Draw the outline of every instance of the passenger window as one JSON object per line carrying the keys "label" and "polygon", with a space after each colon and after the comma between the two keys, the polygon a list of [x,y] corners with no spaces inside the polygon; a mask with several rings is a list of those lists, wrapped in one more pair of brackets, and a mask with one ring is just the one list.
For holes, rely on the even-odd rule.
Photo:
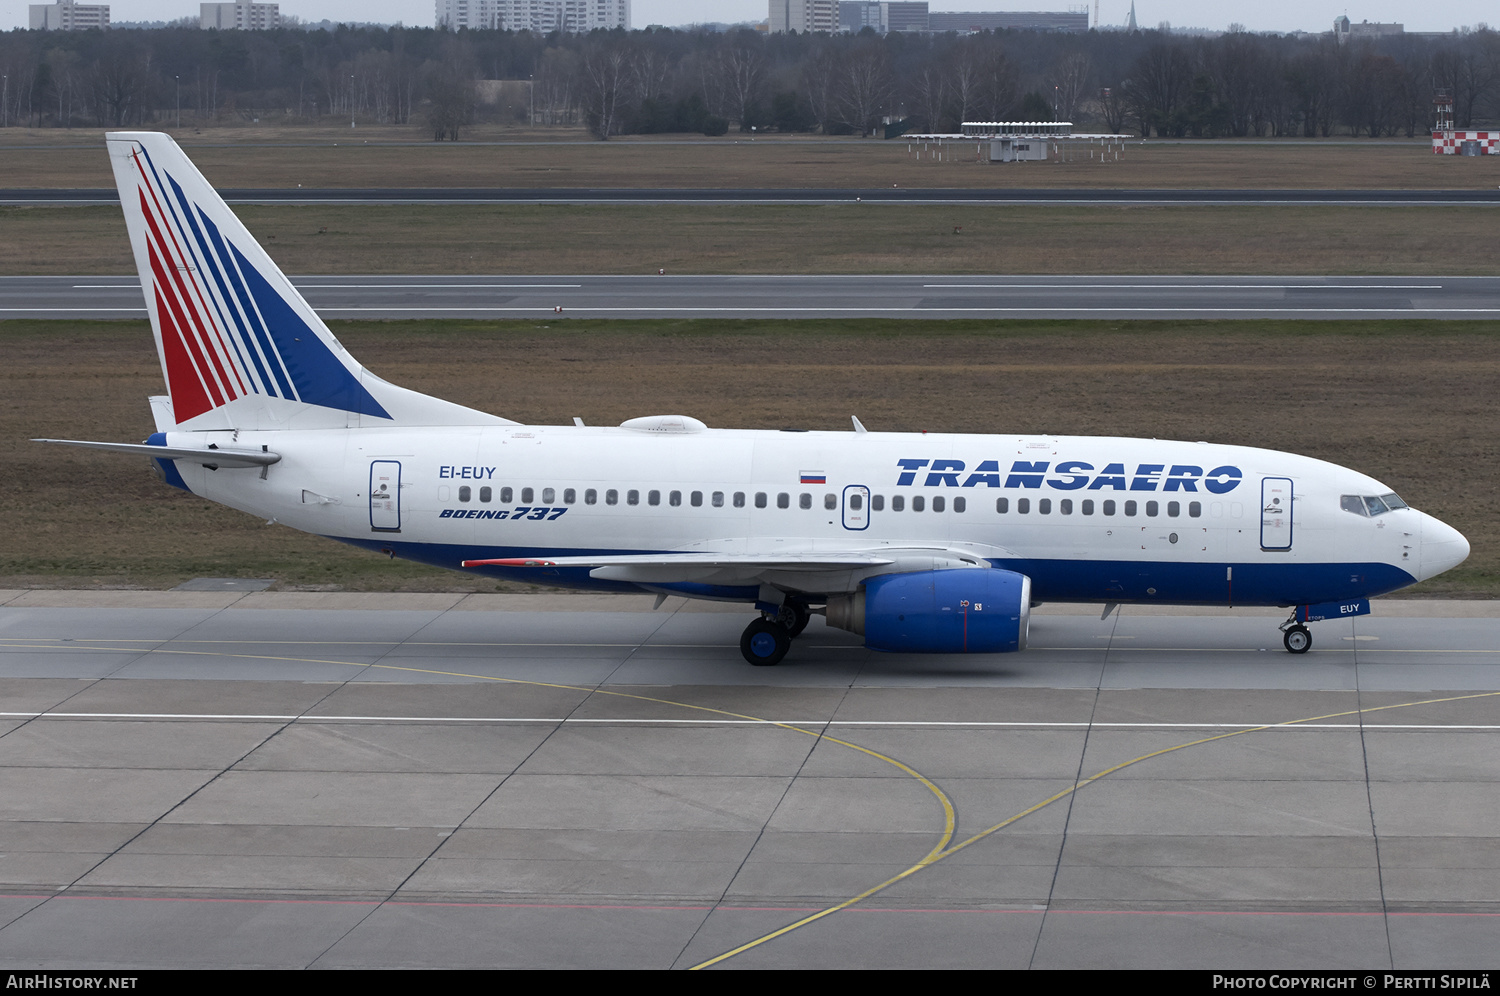
{"label": "passenger window", "polygon": [[1001,497],[996,500],[996,512],[1002,514],[1008,513],[1009,509],[1009,505],[1008,498]]}
{"label": "passenger window", "polygon": [[940,513],[944,511],[945,505],[945,499],[941,496],[935,496],[932,501],[932,511],[936,513]]}
{"label": "passenger window", "polygon": [[953,509],[955,513],[964,513],[966,510],[966,498],[960,496],[954,498]]}
{"label": "passenger window", "polygon": [[1038,502],[1038,510],[1039,514],[1046,515],[1051,513],[1051,499],[1040,499]]}
{"label": "passenger window", "polygon": [[1059,502],[1059,512],[1063,515],[1071,515],[1073,511],[1073,500],[1069,499],[1061,499]]}
{"label": "passenger window", "polygon": [[1018,498],[1016,505],[1018,514],[1028,514],[1030,510],[1030,499],[1024,498]]}
{"label": "passenger window", "polygon": [[924,496],[918,495],[912,497],[911,503],[912,511],[917,512],[924,512],[925,502]]}
{"label": "passenger window", "polygon": [[627,505],[634,506],[638,505],[640,500],[640,494],[638,490],[631,489],[627,493]]}
{"label": "passenger window", "polygon": [[549,506],[555,503],[556,492],[554,488],[549,487],[542,489],[542,502]]}
{"label": "passenger window", "polygon": [[607,505],[613,506],[618,503],[618,491],[615,489],[608,489],[605,493],[605,501]]}
{"label": "passenger window", "polygon": [[1095,502],[1091,499],[1086,499],[1081,502],[1081,511],[1084,516],[1092,516],[1095,511]]}
{"label": "passenger window", "polygon": [[1148,501],[1146,504],[1146,513],[1148,517],[1157,517],[1159,510],[1159,503],[1156,501]]}
{"label": "passenger window", "polygon": [[564,490],[563,495],[564,504],[571,505],[576,503],[576,490],[571,488]]}
{"label": "passenger window", "polygon": [[891,500],[891,510],[894,512],[899,512],[904,510],[904,496],[900,495],[894,495]]}
{"label": "passenger window", "polygon": [[833,510],[837,508],[837,495],[830,493],[825,495],[824,506],[826,510]]}
{"label": "passenger window", "polygon": [[480,488],[479,495],[480,502],[485,503],[489,503],[492,498],[492,491],[491,487],[486,486]]}
{"label": "passenger window", "polygon": [[595,505],[597,502],[597,489],[586,489],[584,496],[584,501],[586,505]]}
{"label": "passenger window", "polygon": [[742,492],[735,492],[733,495],[733,507],[737,508],[741,508],[745,507],[746,499],[746,494]]}
{"label": "passenger window", "polygon": [[1180,502],[1172,501],[1167,504],[1167,513],[1169,517],[1179,517],[1181,509]]}
{"label": "passenger window", "polygon": [[1102,504],[1102,514],[1106,516],[1112,516],[1116,514],[1116,504],[1115,500],[1105,500]]}
{"label": "passenger window", "polygon": [[[854,493],[849,496],[849,506],[851,510],[858,511],[862,509],[863,505],[863,496],[858,493]],[[831,504],[829,507],[832,508]]]}
{"label": "passenger window", "polygon": [[661,494],[660,490],[649,490],[647,497],[648,505],[653,506],[659,506],[661,502]]}
{"label": "passenger window", "polygon": [[1138,509],[1138,503],[1134,500],[1127,500],[1124,504],[1124,514],[1127,516],[1136,516]]}
{"label": "passenger window", "polygon": [[529,504],[533,502],[533,497],[534,493],[533,489],[528,487],[521,490],[521,502],[524,504]]}
{"label": "passenger window", "polygon": [[458,490],[458,498],[460,502],[469,502],[471,499],[472,491],[470,486],[460,486]]}
{"label": "passenger window", "polygon": [[755,494],[755,508],[767,508],[767,493],[761,492]]}
{"label": "passenger window", "polygon": [[788,493],[782,492],[784,493],[778,493],[777,500],[777,507],[780,509],[786,509],[790,507],[790,497]]}
{"label": "passenger window", "polygon": [[802,509],[810,509],[812,506],[812,497],[810,493],[801,493],[799,496],[799,507]]}
{"label": "passenger window", "polygon": [[713,507],[720,508],[724,506],[725,498],[725,493],[717,491],[712,493],[711,502]]}
{"label": "passenger window", "polygon": [[1189,511],[1189,516],[1194,518],[1201,517],[1202,513],[1202,502],[1194,501],[1189,503],[1188,509]]}
{"label": "passenger window", "polygon": [[882,511],[884,508],[884,495],[871,495],[871,511]]}
{"label": "passenger window", "polygon": [[680,491],[673,490],[669,494],[669,505],[673,507],[681,506],[682,501],[682,495]]}
{"label": "passenger window", "polygon": [[690,505],[693,507],[701,507],[703,502],[703,495],[701,491],[694,491],[690,493]]}
{"label": "passenger window", "polygon": [[513,499],[513,491],[511,487],[502,487],[500,493],[500,502],[507,504],[512,503]]}

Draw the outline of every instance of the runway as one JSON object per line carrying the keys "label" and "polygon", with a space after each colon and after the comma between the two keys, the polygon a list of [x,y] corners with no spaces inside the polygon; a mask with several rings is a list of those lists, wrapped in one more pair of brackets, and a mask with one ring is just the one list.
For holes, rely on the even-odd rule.
{"label": "runway", "polygon": [[1282,653],[1274,612],[1127,607],[1102,621],[1096,607],[1039,607],[1026,653],[966,658],[877,655],[815,621],[781,667],[752,669],[737,654],[743,610],[631,596],[0,591],[0,962],[13,969],[167,967],[1082,967],[1460,969],[1491,966],[1500,876],[1500,604],[1378,601],[1374,616],[1317,625],[1309,655]]}
{"label": "runway", "polygon": [[[1480,319],[1500,317],[1500,277],[1185,276],[761,275],[644,275],[448,276],[299,276],[291,279],[318,312],[328,319],[369,318],[539,318],[556,314],[577,318],[796,318],[1251,319],[1379,319],[1402,318]],[[0,277],[0,318],[109,319],[145,317],[144,303],[136,276]]]}
{"label": "runway", "polygon": [[[1038,204],[1084,206],[1133,205],[1260,205],[1489,206],[1500,204],[1500,189],[1493,187],[1465,189],[1106,189],[1072,188],[892,188],[452,188],[228,188],[218,191],[229,204],[350,204],[825,204],[848,203],[891,204]],[[118,204],[118,194],[111,188],[0,188],[0,205],[80,206]]]}

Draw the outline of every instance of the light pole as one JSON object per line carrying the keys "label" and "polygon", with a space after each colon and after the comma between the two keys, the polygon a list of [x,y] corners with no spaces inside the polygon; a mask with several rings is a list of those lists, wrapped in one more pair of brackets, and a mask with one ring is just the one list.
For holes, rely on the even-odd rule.
{"label": "light pole", "polygon": [[0,103],[0,127],[8,127],[8,74],[3,76],[3,86],[0,86]]}
{"label": "light pole", "polygon": [[528,91],[529,103],[528,126],[535,127],[534,108],[534,74],[528,76]]}
{"label": "light pole", "polygon": [[180,75],[174,75],[174,79],[176,86],[176,128],[180,130]]}
{"label": "light pole", "polygon": [[355,76],[351,75],[350,107],[351,121],[351,129],[355,128]]}

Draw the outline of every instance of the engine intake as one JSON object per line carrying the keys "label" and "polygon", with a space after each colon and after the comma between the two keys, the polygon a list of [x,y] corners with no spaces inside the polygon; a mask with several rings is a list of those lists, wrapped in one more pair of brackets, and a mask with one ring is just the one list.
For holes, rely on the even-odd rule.
{"label": "engine intake", "polygon": [[865,647],[879,651],[917,653],[1002,653],[1022,650],[1026,647],[1029,623],[1031,581],[1027,576],[1007,570],[978,568],[941,570],[884,575],[868,579],[859,591],[829,599],[825,613],[828,625],[865,636]]}

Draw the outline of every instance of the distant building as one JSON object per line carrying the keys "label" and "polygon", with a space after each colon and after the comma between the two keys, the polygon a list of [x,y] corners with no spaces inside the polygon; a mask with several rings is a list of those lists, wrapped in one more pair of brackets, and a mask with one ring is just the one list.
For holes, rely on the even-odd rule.
{"label": "distant building", "polygon": [[1089,31],[1089,14],[1086,8],[1070,11],[994,12],[955,12],[933,11],[927,16],[932,32],[973,32],[983,30],[1007,29],[1083,33]]}
{"label": "distant building", "polygon": [[200,29],[221,29],[262,30],[280,27],[279,3],[227,2],[209,3],[200,3]]}
{"label": "distant building", "polygon": [[29,4],[29,25],[32,30],[69,30],[108,29],[110,25],[110,5],[87,5],[74,3],[68,0],[53,4]]}
{"label": "distant building", "polygon": [[839,30],[840,19],[839,0],[769,0],[768,26],[771,33],[783,33],[794,31],[801,33],[833,33]]}
{"label": "distant building", "polygon": [[842,0],[839,4],[839,30],[856,34],[868,26],[883,35],[893,32],[926,33],[929,29],[929,6],[926,0],[918,2],[883,2],[879,0]]}
{"label": "distant building", "polygon": [[443,28],[526,30],[536,33],[548,33],[554,31],[581,33],[596,29],[630,28],[630,0],[436,0],[436,27]]}
{"label": "distant building", "polygon": [[1366,21],[1355,24],[1346,16],[1341,15],[1333,22],[1333,33],[1337,42],[1342,45],[1351,39],[1370,39],[1404,35],[1404,23],[1374,23]]}

